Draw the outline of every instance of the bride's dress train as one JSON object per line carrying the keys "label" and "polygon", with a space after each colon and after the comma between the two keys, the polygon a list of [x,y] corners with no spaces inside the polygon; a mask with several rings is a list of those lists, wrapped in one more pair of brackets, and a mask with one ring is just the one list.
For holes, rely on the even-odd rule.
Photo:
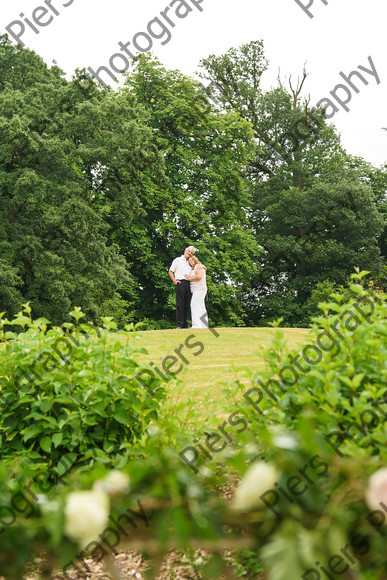
{"label": "bride's dress train", "polygon": [[207,289],[203,290],[194,291],[192,295],[191,304],[191,310],[192,328],[208,328],[208,317],[205,305],[205,297],[207,293]]}

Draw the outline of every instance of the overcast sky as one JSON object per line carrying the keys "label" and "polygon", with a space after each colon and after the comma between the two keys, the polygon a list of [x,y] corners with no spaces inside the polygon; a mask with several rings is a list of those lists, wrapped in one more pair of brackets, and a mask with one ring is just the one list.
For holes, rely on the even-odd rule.
{"label": "overcast sky", "polygon": [[[291,75],[295,78],[301,73],[305,62],[309,76],[305,88],[313,104],[324,98],[330,98],[339,110],[331,120],[341,133],[343,145],[349,153],[360,155],[377,166],[387,161],[387,133],[381,129],[387,126],[387,39],[386,35],[387,5],[385,0],[205,0],[195,7],[195,0],[184,0],[194,9],[184,18],[178,18],[175,13],[178,6],[183,14],[182,0],[175,0],[168,13],[176,26],[169,25],[171,40],[163,46],[161,42],[168,37],[153,40],[152,52],[169,68],[176,68],[193,77],[199,68],[199,60],[211,54],[221,54],[230,48],[262,38],[270,66],[264,77],[264,86],[268,88],[275,86],[279,68],[283,77]],[[136,34],[147,30],[148,23],[165,9],[173,0],[46,0],[46,4],[41,0],[2,0],[0,29],[3,34],[11,22],[19,20],[22,24],[14,23],[11,29],[27,47],[37,51],[49,65],[54,60],[70,76],[76,68],[107,66],[112,55],[120,51],[118,42],[132,43]],[[330,94],[340,82],[348,87],[335,90],[340,100],[352,98],[347,106],[350,110],[346,112]],[[365,85],[358,76],[351,77],[359,92],[349,86],[339,74],[349,75],[356,69],[369,84]],[[45,26],[34,25],[33,12],[42,24],[53,17],[51,22]],[[145,48],[146,38],[142,35],[136,39]],[[39,34],[32,29],[23,19],[28,19]],[[39,6],[46,7],[47,13],[37,10]],[[154,24],[152,30],[158,35],[159,30]],[[306,13],[308,4],[313,19]],[[371,72],[362,71],[359,66],[364,67]]]}

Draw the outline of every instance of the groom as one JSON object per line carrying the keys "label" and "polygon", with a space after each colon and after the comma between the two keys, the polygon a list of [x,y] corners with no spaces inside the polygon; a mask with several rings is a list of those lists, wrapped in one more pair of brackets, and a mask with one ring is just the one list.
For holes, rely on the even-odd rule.
{"label": "groom", "polygon": [[169,270],[169,275],[172,281],[175,285],[176,305],[176,324],[178,329],[184,328],[188,328],[187,318],[189,311],[192,294],[190,288],[190,282],[184,278],[185,274],[190,275],[191,269],[188,260],[194,254],[196,249],[192,246],[188,246],[185,250],[183,255],[174,259]]}

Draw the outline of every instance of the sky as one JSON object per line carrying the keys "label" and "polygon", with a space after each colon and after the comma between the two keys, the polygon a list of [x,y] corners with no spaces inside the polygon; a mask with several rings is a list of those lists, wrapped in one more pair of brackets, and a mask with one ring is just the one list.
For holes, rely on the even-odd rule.
{"label": "sky", "polygon": [[[177,69],[198,79],[199,61],[211,54],[221,55],[229,49],[256,40],[263,40],[269,67],[262,80],[265,90],[276,86],[279,73],[285,83],[290,75],[295,82],[305,66],[308,73],[304,94],[310,97],[311,106],[328,97],[335,107],[326,110],[332,116],[329,121],[336,126],[348,153],[360,156],[377,166],[387,162],[387,114],[386,108],[387,98],[387,37],[386,32],[387,0],[246,0],[111,0],[2,0],[0,32],[12,32],[11,40],[16,44],[17,40],[36,52],[50,65],[56,61],[70,79],[76,68],[90,67],[96,71],[102,65],[110,67],[109,60],[114,53],[125,54],[120,50],[119,41],[136,53],[136,45],[145,51],[151,43],[153,52],[167,68]],[[121,57],[114,57],[113,64],[119,69],[125,65]],[[167,30],[163,30],[156,20],[150,25],[151,35],[147,30],[148,24],[157,17]],[[111,85],[115,84],[105,72],[100,76]],[[348,78],[352,70],[361,74]],[[116,76],[122,80],[122,74],[115,72]]]}

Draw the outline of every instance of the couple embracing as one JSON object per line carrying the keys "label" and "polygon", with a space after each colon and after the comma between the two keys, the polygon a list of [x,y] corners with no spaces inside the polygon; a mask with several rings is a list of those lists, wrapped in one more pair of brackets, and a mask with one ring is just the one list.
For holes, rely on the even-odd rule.
{"label": "couple embracing", "polygon": [[176,320],[177,328],[188,328],[187,318],[189,311],[189,307],[191,307],[191,312],[192,328],[208,328],[208,317],[204,301],[207,293],[206,276],[206,267],[194,255],[196,248],[192,246],[188,246],[185,250],[183,255],[174,259],[169,270],[169,276],[175,285],[176,303]]}

